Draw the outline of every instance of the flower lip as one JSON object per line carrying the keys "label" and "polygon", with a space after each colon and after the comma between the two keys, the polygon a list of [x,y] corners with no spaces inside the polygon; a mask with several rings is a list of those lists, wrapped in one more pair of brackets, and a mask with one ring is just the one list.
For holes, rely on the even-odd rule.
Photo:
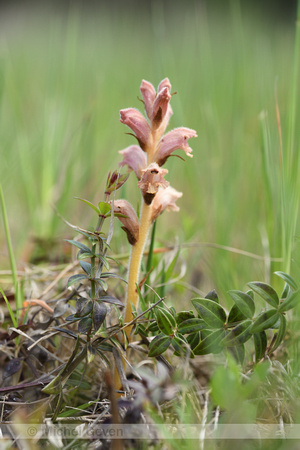
{"label": "flower lip", "polygon": [[168,169],[163,169],[159,167],[157,163],[151,163],[147,168],[142,170],[142,175],[140,180],[138,183],[138,187],[140,188],[146,204],[149,205],[151,204],[153,199],[157,193],[160,187],[166,188],[170,183],[163,178],[168,173]]}
{"label": "flower lip", "polygon": [[142,175],[142,171],[147,165],[147,157],[145,152],[137,145],[132,145],[118,152],[122,155],[123,155],[123,160],[119,164],[121,167],[125,165],[127,165],[129,169],[134,171],[138,179],[140,179]]}
{"label": "flower lip", "polygon": [[179,211],[179,207],[175,203],[177,199],[181,198],[183,194],[179,192],[172,187],[170,185],[164,189],[160,189],[153,200],[152,205],[152,221],[156,220],[159,215],[165,210]]}
{"label": "flower lip", "polygon": [[192,157],[193,155],[191,154],[192,150],[189,146],[187,140],[193,137],[197,137],[196,131],[188,128],[182,127],[173,129],[160,139],[156,153],[155,159],[158,165],[162,166],[170,155],[176,150],[181,149],[185,152],[187,156]]}
{"label": "flower lip", "polygon": [[137,139],[142,149],[144,150],[147,144],[151,134],[151,130],[149,125],[147,121],[140,111],[134,108],[128,108],[120,111],[120,122],[126,125],[134,132]]}

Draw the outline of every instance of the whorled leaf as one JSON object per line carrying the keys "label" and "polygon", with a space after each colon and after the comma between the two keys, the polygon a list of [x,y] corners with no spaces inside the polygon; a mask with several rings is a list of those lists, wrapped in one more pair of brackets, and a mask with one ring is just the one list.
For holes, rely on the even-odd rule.
{"label": "whorled leaf", "polygon": [[180,311],[180,312],[176,314],[176,322],[179,326],[180,324],[180,323],[186,320],[192,319],[195,318],[193,311]]}
{"label": "whorled leaf", "polygon": [[68,287],[72,286],[72,285],[88,279],[87,275],[81,274],[75,274],[68,279],[67,286]]}
{"label": "whorled leaf", "polygon": [[277,308],[279,304],[279,299],[277,294],[273,287],[268,284],[261,282],[249,282],[248,284],[251,289],[261,297],[268,303],[275,308]]}
{"label": "whorled leaf", "polygon": [[91,312],[93,308],[93,304],[92,300],[87,300],[83,303],[80,303],[80,309],[77,310],[75,316],[76,317],[84,317],[91,313]]}
{"label": "whorled leaf", "polygon": [[219,353],[222,351],[223,347],[221,346],[221,342],[225,335],[225,330],[219,329],[217,330],[216,330],[211,333],[194,348],[193,351],[195,355],[203,355],[211,353]]}
{"label": "whorled leaf", "polygon": [[92,275],[91,274],[91,264],[85,261],[80,260],[79,263],[81,267],[88,276]]}
{"label": "whorled leaf", "polygon": [[274,352],[279,346],[283,341],[286,333],[287,323],[287,321],[284,315],[281,314],[280,317],[280,324],[275,341],[271,348],[269,353]]}
{"label": "whorled leaf", "polygon": [[207,328],[207,325],[205,321],[201,319],[197,318],[193,318],[185,320],[178,325],[178,332],[182,334],[190,334],[201,330]]}
{"label": "whorled leaf", "polygon": [[155,357],[160,355],[166,351],[170,345],[172,341],[172,338],[161,333],[162,334],[157,335],[151,342],[149,346],[149,351],[148,356],[151,357]]}
{"label": "whorled leaf", "polygon": [[183,335],[179,334],[178,334],[173,337],[172,341],[172,345],[175,351],[175,354],[179,356],[184,356],[189,355],[192,359],[194,356],[193,352],[188,342],[184,337]]}
{"label": "whorled leaf", "polygon": [[231,297],[237,306],[240,310],[247,318],[252,319],[253,316],[255,312],[255,305],[253,299],[247,294],[241,291],[237,290],[231,290],[227,292]]}
{"label": "whorled leaf", "polygon": [[68,242],[73,245],[80,249],[82,252],[91,253],[91,251],[89,247],[88,247],[84,244],[78,241],[74,240],[66,240],[64,241]]}
{"label": "whorled leaf", "polygon": [[252,324],[252,320],[248,319],[239,324],[226,334],[224,338],[222,339],[221,344],[228,347],[231,347],[245,343],[251,336],[251,332],[249,331]]}
{"label": "whorled leaf", "polygon": [[266,352],[267,346],[267,339],[266,332],[264,331],[260,331],[262,332],[256,333],[253,335],[254,339],[255,353],[255,361],[258,362],[264,357]]}
{"label": "whorled leaf", "polygon": [[196,298],[191,301],[201,318],[205,321],[209,328],[215,329],[223,327],[226,321],[226,313],[222,306],[212,300],[200,298]]}
{"label": "whorled leaf", "polygon": [[219,300],[218,295],[215,289],[211,290],[205,297],[207,299],[209,299],[216,302],[217,303],[219,303]]}
{"label": "whorled leaf", "polygon": [[236,345],[233,347],[228,347],[227,349],[232,355],[237,362],[238,364],[243,365],[243,364],[245,357],[245,348],[244,344],[240,344],[242,345]]}
{"label": "whorled leaf", "polygon": [[192,350],[200,343],[200,333],[198,332],[190,334],[189,334],[186,338]]}
{"label": "whorled leaf", "polygon": [[100,296],[99,299],[100,300],[103,302],[111,304],[114,304],[118,306],[123,307],[125,306],[119,299],[113,296],[109,295],[102,295],[104,296]]}
{"label": "whorled leaf", "polygon": [[100,327],[104,321],[107,313],[107,308],[105,304],[101,302],[101,303],[97,302],[94,302],[92,318],[95,331],[97,331]]}
{"label": "whorled leaf", "polygon": [[252,334],[259,333],[269,328],[275,324],[279,318],[280,315],[276,309],[271,309],[269,310],[264,312],[259,315],[253,323],[251,327],[250,326],[250,330]]}
{"label": "whorled leaf", "polygon": [[299,289],[289,294],[291,295],[289,295],[280,305],[280,306],[278,309],[279,312],[285,312],[293,308],[299,304],[300,298],[300,289]]}
{"label": "whorled leaf", "polygon": [[88,334],[90,331],[92,327],[92,318],[90,317],[86,317],[82,319],[81,319],[78,324],[78,332],[82,334]]}
{"label": "whorled leaf", "polygon": [[230,325],[231,324],[235,324],[244,320],[248,317],[244,315],[237,306],[238,305],[234,304],[231,309],[228,316],[228,321],[226,322]]}
{"label": "whorled leaf", "polygon": [[280,271],[277,271],[273,273],[275,274],[284,280],[294,291],[298,289],[298,286],[295,280],[289,275],[284,272]]}
{"label": "whorled leaf", "polygon": [[167,309],[159,307],[157,307],[155,311],[157,323],[160,330],[166,335],[173,335],[176,327],[176,322],[174,316]]}

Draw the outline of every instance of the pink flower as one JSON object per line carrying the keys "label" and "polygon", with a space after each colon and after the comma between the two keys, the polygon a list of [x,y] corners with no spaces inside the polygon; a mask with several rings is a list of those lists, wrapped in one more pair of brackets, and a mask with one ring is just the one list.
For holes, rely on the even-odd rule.
{"label": "pink flower", "polygon": [[120,115],[121,117],[120,121],[124,124],[128,126],[135,134],[140,146],[143,150],[145,149],[151,134],[151,130],[149,125],[147,121],[140,111],[134,108],[128,108],[120,111]]}
{"label": "pink flower", "polygon": [[123,161],[119,164],[121,167],[125,165],[128,165],[129,169],[133,170],[135,173],[138,179],[140,179],[142,175],[142,171],[147,165],[147,157],[145,152],[137,145],[132,145],[118,152],[122,155],[123,155]]}
{"label": "pink flower", "polygon": [[156,220],[159,215],[166,209],[167,210],[179,211],[179,207],[175,203],[178,198],[182,197],[182,193],[177,191],[169,185],[167,188],[159,190],[153,200],[151,208],[152,208],[152,221]]}
{"label": "pink flower", "polygon": [[[123,225],[122,229],[126,232],[128,240],[131,245],[135,245],[139,238],[139,224],[137,216],[135,211],[131,204],[128,201],[121,199],[114,201],[113,205],[115,214],[121,214],[122,216],[118,218]],[[125,215],[127,217],[121,217]]]}
{"label": "pink flower", "polygon": [[155,159],[159,166],[162,166],[170,155],[176,150],[181,149],[185,151],[186,155],[192,157],[191,153],[192,151],[187,142],[191,137],[197,137],[196,131],[188,128],[180,127],[181,128],[176,128],[168,133],[160,139],[156,153]]}
{"label": "pink flower", "polygon": [[172,110],[169,104],[171,97],[170,91],[171,89],[171,85],[167,77],[159,84],[157,95],[152,84],[147,81],[143,80],[140,88],[144,101],[146,113],[151,122],[152,128],[155,129],[162,128],[160,131],[160,135],[163,133],[167,125],[172,114]]}
{"label": "pink flower", "polygon": [[168,169],[163,169],[155,163],[151,163],[146,169],[142,170],[142,176],[139,182],[138,181],[138,186],[141,190],[144,200],[147,205],[150,205],[152,201],[161,186],[165,188],[170,184],[164,179],[165,174],[168,173]]}

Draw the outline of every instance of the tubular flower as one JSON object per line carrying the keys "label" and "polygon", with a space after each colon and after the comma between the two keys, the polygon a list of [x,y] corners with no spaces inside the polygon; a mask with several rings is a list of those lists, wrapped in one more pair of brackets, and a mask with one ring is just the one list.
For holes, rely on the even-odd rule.
{"label": "tubular flower", "polygon": [[142,170],[142,176],[139,182],[138,181],[138,186],[141,190],[144,200],[147,205],[151,204],[153,199],[157,193],[160,187],[166,188],[169,184],[164,178],[165,174],[169,172],[167,171],[169,170],[160,168],[156,163],[151,163],[146,169]]}
{"label": "tubular flower", "polygon": [[118,217],[118,218],[122,224],[122,229],[126,232],[128,240],[131,245],[135,245],[139,238],[139,224],[137,216],[135,211],[131,204],[128,201],[121,199],[114,201],[113,205],[114,209],[114,213],[121,214],[127,217]]}
{"label": "tubular flower", "polygon": [[145,150],[146,146],[147,145],[151,135],[151,130],[149,125],[147,121],[140,111],[134,108],[128,108],[120,111],[120,117],[121,115],[120,121],[127,126],[134,132],[142,150]]}
{"label": "tubular flower", "polygon": [[192,157],[193,155],[191,154],[192,150],[189,146],[187,140],[193,137],[197,137],[196,131],[185,127],[179,127],[181,128],[176,128],[169,132],[160,139],[157,150],[156,149],[155,159],[158,165],[162,166],[170,155],[176,150],[181,149],[185,152],[187,156]]}
{"label": "tubular flower", "polygon": [[152,129],[156,129],[160,128],[160,135],[163,133],[167,125],[172,114],[172,110],[169,104],[171,97],[170,91],[171,85],[167,77],[159,85],[157,94],[152,84],[147,81],[143,80],[141,85],[140,90],[142,94],[145,106],[146,113],[151,122]]}
{"label": "tubular flower", "polygon": [[142,175],[142,171],[147,165],[147,160],[146,153],[137,145],[132,145],[118,152],[122,155],[123,155],[123,161],[118,165],[122,166],[127,165],[129,169],[134,171],[138,179],[140,179]]}
{"label": "tubular flower", "polygon": [[159,215],[165,210],[179,211],[179,207],[175,204],[176,200],[180,198],[183,194],[179,192],[170,186],[167,187],[167,188],[159,190],[154,198],[151,206],[152,210],[152,214],[151,218],[152,222],[156,220]]}

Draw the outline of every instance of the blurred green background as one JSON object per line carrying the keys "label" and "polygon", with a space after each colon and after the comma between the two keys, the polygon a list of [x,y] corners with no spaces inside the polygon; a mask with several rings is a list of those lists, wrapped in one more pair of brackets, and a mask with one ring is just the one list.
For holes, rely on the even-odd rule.
{"label": "blurred green background", "polygon": [[[183,244],[182,256],[187,262],[186,281],[200,289],[243,289],[246,282],[256,279],[271,281],[273,270],[286,270],[295,276],[299,276],[298,229],[299,170],[297,115],[297,56],[294,51],[296,8],[295,2],[211,1],[179,2],[43,2],[35,3],[1,2],[0,22],[0,173],[16,257],[19,264],[30,259],[36,240],[50,243],[49,258],[55,252],[54,241],[60,242],[73,233],[55,214],[52,205],[70,222],[88,228],[94,221],[92,211],[72,197],[79,196],[95,202],[103,200],[103,190],[108,171],[116,169],[121,159],[117,152],[135,141],[125,133],[129,130],[119,122],[119,110],[128,107],[141,108],[139,88],[142,79],[150,80],[156,87],[163,77],[169,77],[175,94],[172,98],[173,115],[169,129],[183,125],[197,130],[198,138],[190,141],[194,157],[183,162],[176,158],[169,158],[167,165],[170,184],[185,194],[179,202],[180,213],[166,213],[160,217],[157,228],[157,242],[161,245]],[[139,200],[135,179],[133,174],[121,193],[136,206]],[[113,252],[128,251],[124,234],[116,223]],[[4,232],[1,227],[0,240],[0,268],[9,268]],[[263,261],[215,246],[234,247],[267,258]],[[280,114],[280,128],[276,114],[276,104]],[[269,256],[282,259],[270,262]]]}

